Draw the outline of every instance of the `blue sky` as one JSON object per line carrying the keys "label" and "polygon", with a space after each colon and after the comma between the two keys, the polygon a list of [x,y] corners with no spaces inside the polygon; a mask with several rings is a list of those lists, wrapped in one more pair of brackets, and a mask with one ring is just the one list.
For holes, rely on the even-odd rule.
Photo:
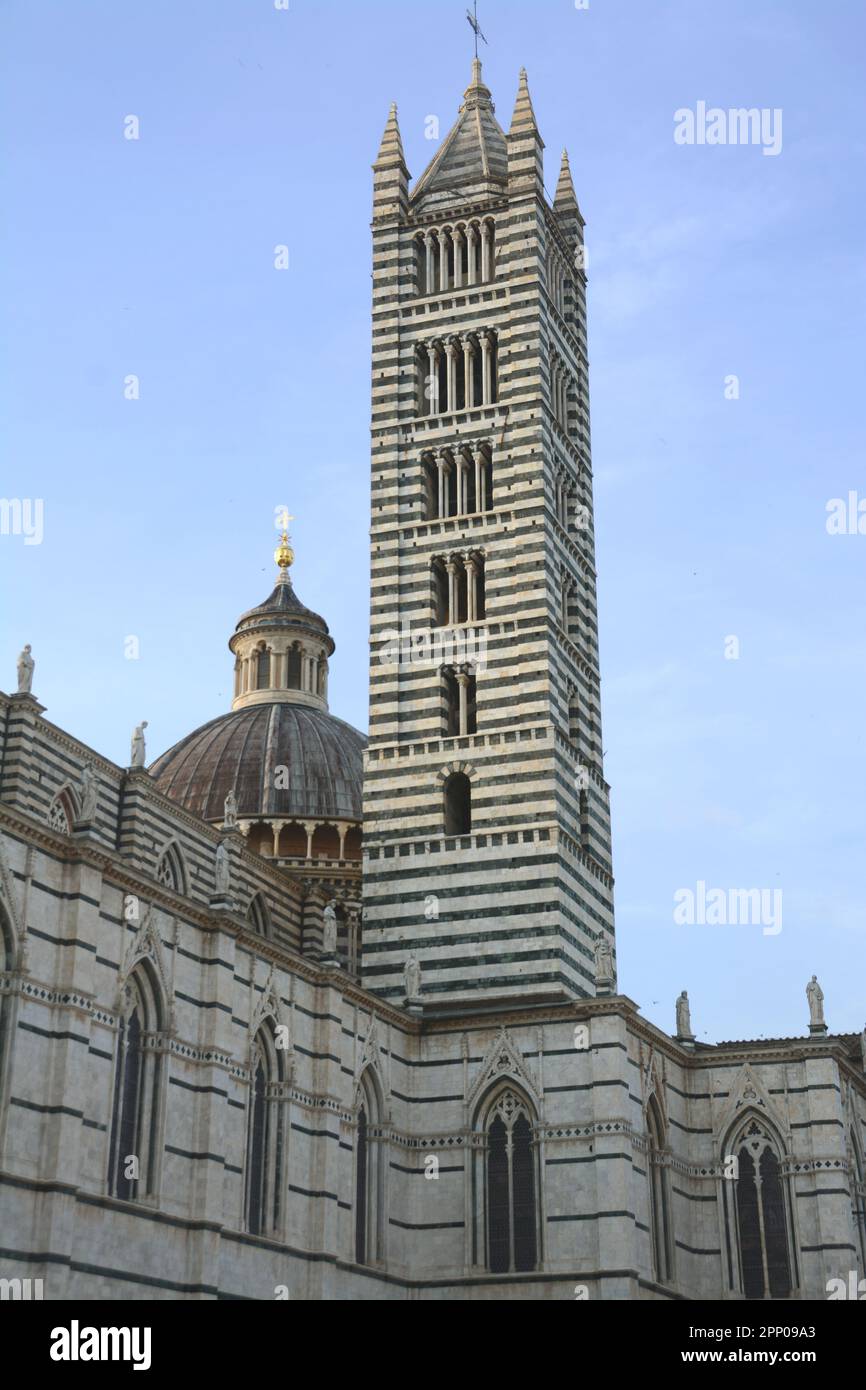
{"label": "blue sky", "polygon": [[[866,488],[863,411],[864,15],[860,3],[753,0],[594,0],[582,11],[569,0],[481,0],[484,75],[507,127],[521,64],[526,66],[552,188],[565,144],[588,229],[590,354],[606,774],[612,786],[620,985],[659,1025],[672,1030],[674,996],[688,987],[696,1035],[704,1041],[804,1033],[807,978],[818,973],[833,1030],[858,1030],[866,1020],[865,535],[828,536],[826,502]],[[43,544],[0,536],[2,686],[13,690],[15,655],[31,641],[47,717],[122,763],[133,724],[147,717],[150,756],[229,706],[231,661],[225,642],[238,615],[270,589],[273,508],[286,502],[295,515],[296,585],[303,601],[327,617],[337,643],[330,684],[332,711],[366,728],[371,167],[391,100],[397,100],[408,165],[417,178],[436,148],[424,135],[430,114],[448,131],[470,74],[471,46],[464,3],[303,3],[278,11],[270,0],[94,0],[76,5],[8,0],[2,5],[3,289],[8,315],[1,406],[5,423],[2,496],[45,499]],[[713,107],[781,108],[783,145],[775,158],[755,146],[677,146],[673,113],[703,100]],[[700,881],[711,887],[782,890],[783,927],[675,925],[673,894]],[[273,269],[274,245],[289,246],[289,270]],[[139,376],[140,399],[123,398],[127,375]],[[124,139],[126,116],[139,117],[140,139]],[[124,659],[127,636],[139,637],[140,659]],[[739,638],[739,660],[724,659],[727,636]],[[725,399],[727,376],[739,377],[739,400]]]}

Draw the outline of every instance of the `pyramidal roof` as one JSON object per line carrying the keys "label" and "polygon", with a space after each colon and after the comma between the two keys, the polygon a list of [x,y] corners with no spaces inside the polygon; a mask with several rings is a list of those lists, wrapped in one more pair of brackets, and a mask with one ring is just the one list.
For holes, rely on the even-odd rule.
{"label": "pyramidal roof", "polygon": [[393,165],[405,165],[404,154],[397,116],[397,104],[392,102],[374,169]]}
{"label": "pyramidal roof", "polygon": [[489,183],[503,185],[507,182],[507,150],[505,134],[496,120],[490,90],[482,83],[480,59],[473,60],[472,79],[465,93],[457,120],[413,190],[412,200],[434,193],[446,193],[465,186]]}

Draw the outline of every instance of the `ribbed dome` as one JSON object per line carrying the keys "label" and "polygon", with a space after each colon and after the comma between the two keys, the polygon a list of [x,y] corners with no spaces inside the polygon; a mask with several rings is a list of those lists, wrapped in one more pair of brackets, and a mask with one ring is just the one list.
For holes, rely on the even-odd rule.
{"label": "ribbed dome", "polygon": [[324,619],[301,603],[295,593],[287,574],[276,586],[271,594],[265,602],[249,610],[238,620],[236,631],[243,631],[252,626],[263,626],[261,620],[271,618],[278,620],[282,618],[289,618],[293,626],[304,625],[328,635],[328,626]]}
{"label": "ribbed dome", "polygon": [[[180,741],[153,763],[149,771],[160,789],[188,810],[210,821],[223,820],[225,795],[234,787],[241,818],[268,816],[293,818],[361,820],[364,736],[349,725],[316,707],[277,702],[246,707],[216,718]],[[288,787],[275,787],[277,767],[288,768]]]}

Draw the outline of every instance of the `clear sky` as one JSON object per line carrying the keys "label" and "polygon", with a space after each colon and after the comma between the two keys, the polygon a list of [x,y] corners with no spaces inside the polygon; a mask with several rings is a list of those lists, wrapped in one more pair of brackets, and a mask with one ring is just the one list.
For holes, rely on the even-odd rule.
{"label": "clear sky", "polygon": [[[864,454],[864,10],[859,0],[589,0],[481,0],[484,74],[507,128],[521,65],[526,65],[551,188],[567,144],[589,245],[589,328],[606,774],[612,786],[620,986],[659,1025],[673,1030],[675,995],[688,988],[696,1034],[703,1041],[805,1033],[805,982],[818,973],[831,1029],[852,1032],[866,1022],[865,535],[828,535],[827,501],[866,493]],[[391,100],[397,100],[408,166],[417,178],[434,152],[429,116],[448,131],[471,73],[465,0],[416,3],[274,0],[5,0],[1,9],[4,154],[3,291],[8,318],[2,388],[4,497],[44,500],[43,543],[0,535],[0,685],[11,691],[20,646],[33,643],[37,693],[52,720],[123,764],[133,723],[149,719],[149,758],[229,706],[232,662],[225,643],[238,615],[270,591],[276,505],[294,512],[295,584],[303,601],[327,617],[337,644],[330,684],[332,712],[367,727],[370,170]],[[697,105],[781,109],[782,149],[674,143],[675,111]],[[674,923],[674,893],[702,881],[710,888],[782,890],[782,930]],[[289,247],[289,270],[273,268],[277,244]],[[140,379],[140,399],[124,399],[127,376]],[[140,139],[124,139],[126,117],[138,117]],[[139,659],[124,656],[127,637],[139,638]],[[739,399],[725,399],[729,376],[739,378]],[[729,636],[739,639],[739,659],[724,657]]]}

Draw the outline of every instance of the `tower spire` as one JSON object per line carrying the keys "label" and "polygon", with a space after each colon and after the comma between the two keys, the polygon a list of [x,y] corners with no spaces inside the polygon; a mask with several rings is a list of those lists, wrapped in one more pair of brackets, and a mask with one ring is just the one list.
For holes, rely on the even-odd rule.
{"label": "tower spire", "polygon": [[516,194],[531,194],[543,197],[543,155],[544,143],[539,133],[531,100],[525,68],[520,68],[518,89],[510,128],[507,136],[509,189]]}
{"label": "tower spire", "polygon": [[567,150],[563,148],[560,170],[554,198],[554,209],[558,212],[572,211],[579,208],[572,178]]}
{"label": "tower spire", "polygon": [[389,111],[374,169],[387,168],[400,164],[405,164],[404,154],[398,120],[396,103],[392,102]]}
{"label": "tower spire", "polygon": [[408,205],[409,172],[405,160],[397,115],[397,103],[392,103],[389,112],[376,161],[373,166],[374,174],[374,219],[388,218],[405,215]]}
{"label": "tower spire", "polygon": [[521,67],[519,75],[519,85],[509,132],[509,136],[522,136],[532,133],[538,135],[538,130],[528,85],[527,74],[525,68]]}

